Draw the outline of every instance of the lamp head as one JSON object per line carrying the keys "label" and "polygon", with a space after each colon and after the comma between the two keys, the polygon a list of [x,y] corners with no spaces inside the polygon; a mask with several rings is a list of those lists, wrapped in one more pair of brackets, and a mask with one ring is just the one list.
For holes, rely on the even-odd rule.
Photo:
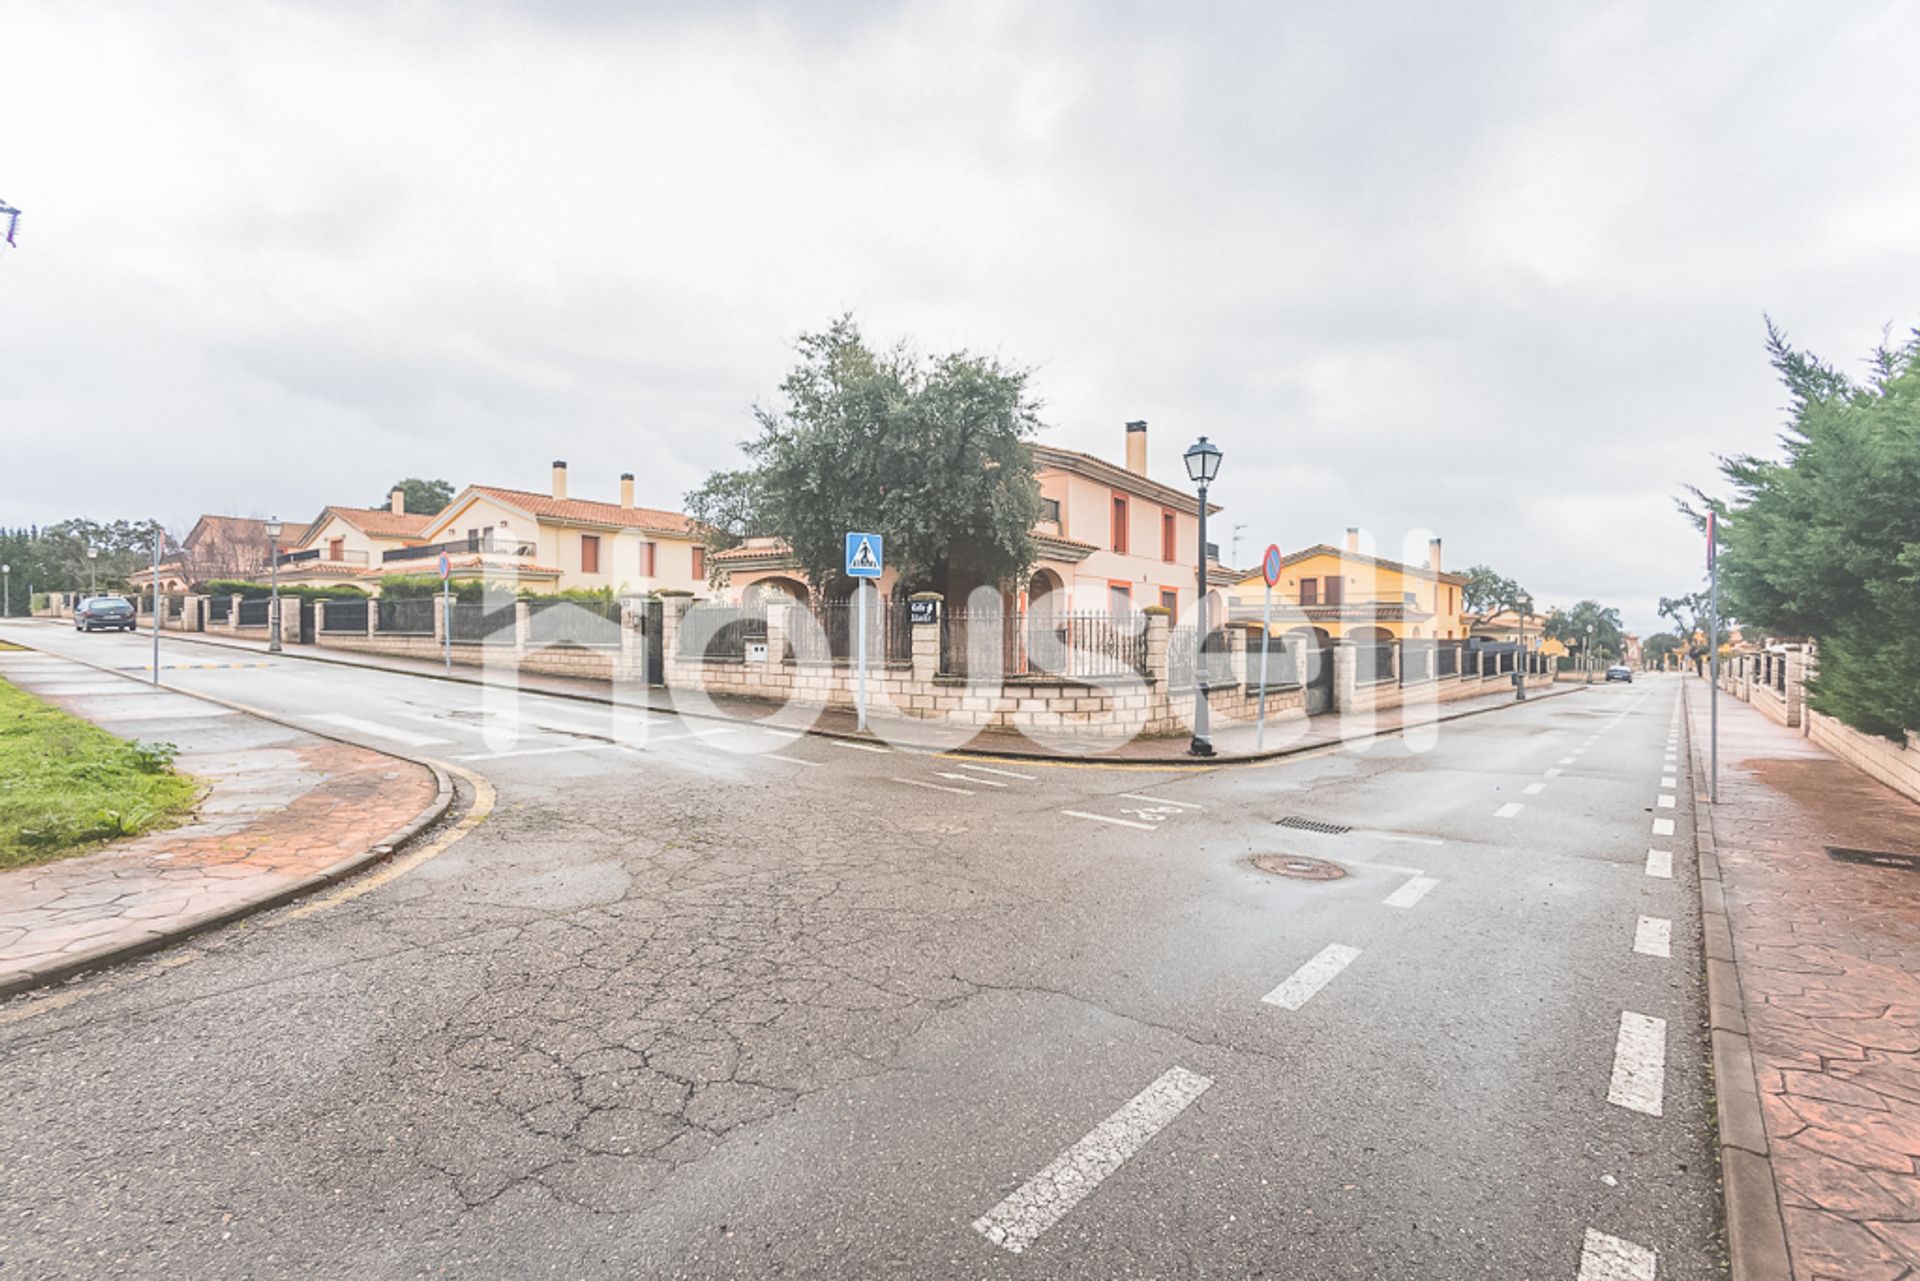
{"label": "lamp head", "polygon": [[282,533],[283,525],[279,519],[275,518],[267,521],[264,526],[265,532],[269,539],[277,540]]}
{"label": "lamp head", "polygon": [[1190,480],[1197,484],[1210,484],[1219,473],[1223,452],[1203,435],[1182,456]]}

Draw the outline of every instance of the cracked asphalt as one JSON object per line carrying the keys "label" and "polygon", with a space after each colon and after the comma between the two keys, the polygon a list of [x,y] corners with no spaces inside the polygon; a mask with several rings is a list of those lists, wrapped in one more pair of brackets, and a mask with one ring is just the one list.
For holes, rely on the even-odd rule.
{"label": "cracked asphalt", "polygon": [[[1651,680],[1441,725],[1430,745],[1391,740],[1253,769],[1149,772],[881,756],[818,740],[604,724],[604,710],[542,697],[516,699],[514,738],[485,734],[488,697],[471,687],[284,659],[258,670],[169,672],[168,679],[363,742],[461,762],[498,789],[495,814],[437,858],[336,907],[275,912],[109,974],[0,1006],[0,1277],[1575,1277],[1589,1226],[1658,1251],[1661,1277],[1712,1277],[1722,1268],[1691,851],[1678,843],[1674,880],[1643,874],[1673,685]],[[1020,1255],[995,1247],[972,1223],[1174,1066],[1214,1082]],[[1621,1010],[1666,1018],[1665,1111],[1654,1118],[1606,1102]],[[1354,962],[1296,1011],[1260,998],[1330,942],[1358,949]],[[22,629],[20,639],[109,663],[143,661],[143,641]],[[1305,883],[1256,872],[1249,856],[1270,851],[1339,860],[1346,878]],[[1671,960],[1631,952],[1637,913],[1672,918]],[[1435,882],[1414,907],[1383,904],[1415,874]],[[1337,836],[1275,826],[1289,814],[1350,826]],[[408,745],[338,728],[342,718],[426,741]]]}

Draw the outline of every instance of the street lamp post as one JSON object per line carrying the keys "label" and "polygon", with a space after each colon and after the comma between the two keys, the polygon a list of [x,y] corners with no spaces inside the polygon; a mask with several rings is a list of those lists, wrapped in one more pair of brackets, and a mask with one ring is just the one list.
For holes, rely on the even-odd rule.
{"label": "street lamp post", "polygon": [[1519,644],[1519,657],[1516,687],[1516,701],[1523,701],[1527,700],[1526,669],[1528,657],[1526,645],[1526,623],[1531,605],[1531,597],[1521,596],[1514,602],[1520,613]]}
{"label": "street lamp post", "polygon": [[10,564],[0,564],[0,617],[10,617]]}
{"label": "street lamp post", "polygon": [[1212,757],[1215,753],[1209,737],[1207,689],[1203,661],[1206,632],[1207,568],[1207,499],[1209,486],[1218,474],[1223,453],[1203,435],[1184,453],[1183,458],[1189,477],[1198,487],[1198,554],[1194,652],[1195,718],[1189,754],[1200,757]]}
{"label": "street lamp post", "polygon": [[98,547],[89,546],[87,550],[87,557],[89,561],[89,596],[97,595],[96,567],[98,555]]}
{"label": "street lamp post", "polygon": [[278,542],[283,526],[278,517],[266,522],[265,531],[270,541],[270,622],[269,653],[282,653],[281,630],[281,610],[277,587],[277,572]]}
{"label": "street lamp post", "polygon": [[1586,629],[1586,638],[1584,647],[1587,671],[1586,684],[1591,685],[1594,667],[1593,646],[1593,627],[1590,623]]}

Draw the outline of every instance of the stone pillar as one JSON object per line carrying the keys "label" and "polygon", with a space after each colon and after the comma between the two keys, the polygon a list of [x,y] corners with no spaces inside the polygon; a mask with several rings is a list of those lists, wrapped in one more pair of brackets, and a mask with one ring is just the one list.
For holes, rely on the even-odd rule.
{"label": "stone pillar", "polygon": [[448,621],[446,607],[447,601],[444,593],[437,593],[432,597],[433,605],[433,629],[432,638],[437,650],[444,644],[447,635]]}
{"label": "stone pillar", "polygon": [[366,637],[370,640],[375,635],[377,623],[378,609],[378,598],[370,596],[366,602],[366,610],[364,618],[364,628]]}
{"label": "stone pillar", "polygon": [[1334,706],[1337,711],[1345,712],[1353,708],[1357,701],[1357,660],[1353,644],[1344,638],[1333,645],[1334,677]]}
{"label": "stone pillar", "polygon": [[674,684],[674,666],[679,649],[678,636],[685,615],[694,603],[693,598],[669,596],[664,599],[662,633],[660,640],[663,658],[663,682],[668,685]]}
{"label": "stone pillar", "polygon": [[1165,698],[1169,682],[1169,639],[1170,621],[1169,616],[1163,613],[1150,613],[1147,617],[1147,624],[1145,640],[1147,653],[1145,678],[1158,687],[1161,697]]}
{"label": "stone pillar", "polygon": [[1243,688],[1248,684],[1248,629],[1236,626],[1229,626],[1226,630],[1231,679],[1234,684]]}
{"label": "stone pillar", "polygon": [[[944,598],[939,592],[920,592],[910,596],[910,609],[915,615],[912,625],[911,646],[912,675],[915,685],[932,686],[939,669]],[[924,616],[919,612],[931,606]]]}
{"label": "stone pillar", "polygon": [[231,594],[228,618],[228,630],[237,634],[239,625],[241,603],[244,598],[240,593]]}
{"label": "stone pillar", "polygon": [[516,664],[525,658],[529,647],[530,617],[530,603],[524,600],[517,600],[514,604],[514,632],[513,651]]}
{"label": "stone pillar", "polygon": [[1786,668],[1785,691],[1787,725],[1798,726],[1803,723],[1805,668],[1805,653],[1803,647],[1797,645],[1788,648],[1782,660]]}
{"label": "stone pillar", "polygon": [[767,664],[770,669],[779,668],[784,664],[788,647],[791,623],[791,613],[794,607],[789,601],[770,601],[767,607],[767,635],[768,655]]}
{"label": "stone pillar", "polygon": [[323,598],[315,603],[315,621],[316,643],[320,636],[326,633],[326,613],[329,602]]}

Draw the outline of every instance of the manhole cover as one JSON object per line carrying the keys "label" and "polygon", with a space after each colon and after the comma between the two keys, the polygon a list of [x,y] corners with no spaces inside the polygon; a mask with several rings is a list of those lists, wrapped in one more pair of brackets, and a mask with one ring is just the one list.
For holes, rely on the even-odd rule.
{"label": "manhole cover", "polygon": [[1920,871],[1920,855],[1883,851],[1875,851],[1841,847],[1827,847],[1828,856],[1834,861],[1875,866],[1899,870]]}
{"label": "manhole cover", "polygon": [[1277,825],[1303,831],[1334,835],[1345,834],[1351,830],[1348,825],[1334,823],[1311,819],[1299,816],[1289,816],[1276,820]]}
{"label": "manhole cover", "polygon": [[1262,854],[1252,858],[1253,866],[1267,873],[1296,879],[1326,881],[1343,878],[1347,874],[1345,868],[1335,862],[1302,856],[1283,854]]}

